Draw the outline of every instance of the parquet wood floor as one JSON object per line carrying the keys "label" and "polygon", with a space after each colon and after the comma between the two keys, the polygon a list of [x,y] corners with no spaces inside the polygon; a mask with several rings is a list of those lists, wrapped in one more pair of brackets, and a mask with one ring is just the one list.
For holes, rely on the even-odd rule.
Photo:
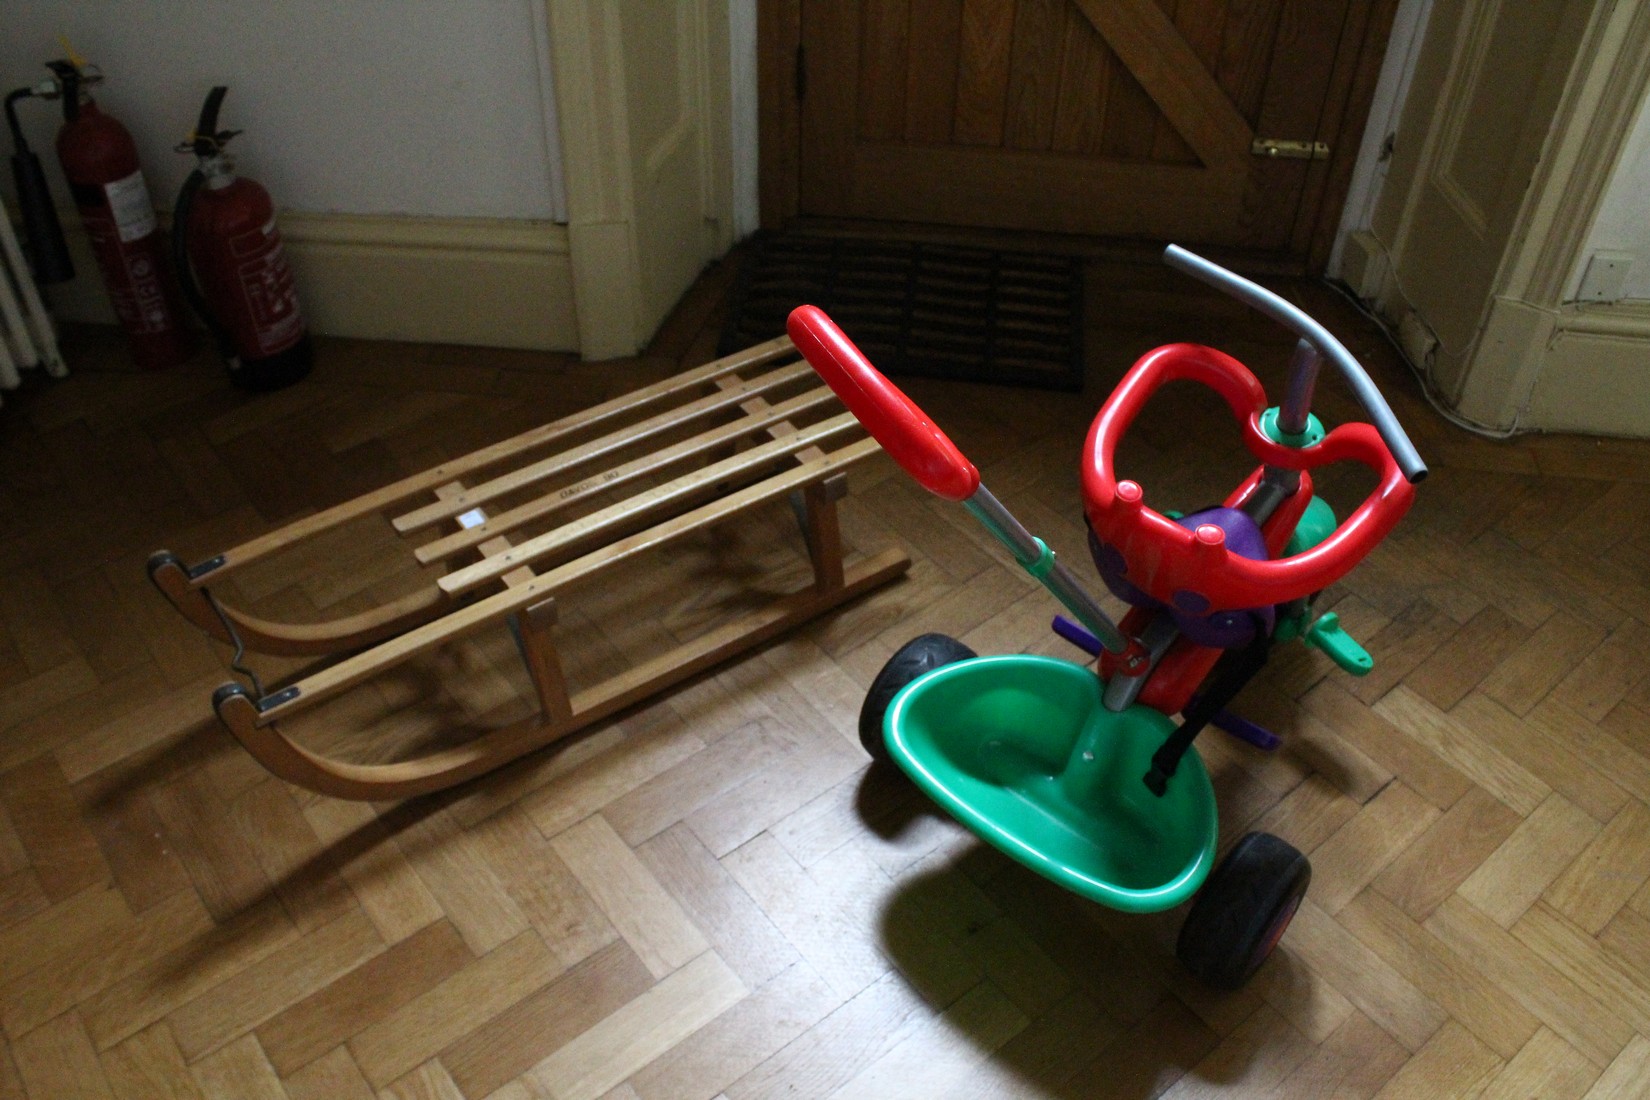
{"label": "parquet wood floor", "polygon": [[[852,732],[862,690],[893,647],[918,632],[944,629],[983,651],[1063,651],[1046,626],[1052,602],[1004,561],[960,510],[923,496],[881,459],[858,471],[841,512],[846,538],[862,550],[903,542],[916,562],[908,578],[688,687],[448,795],[377,807],[318,798],[265,775],[214,724],[207,703],[228,655],[194,633],[147,587],[142,562],[161,545],[193,558],[404,474],[708,359],[729,273],[707,274],[645,356],[589,366],[551,355],[324,341],[315,377],[276,396],[238,395],[208,361],[157,375],[130,374],[105,333],[72,333],[73,377],[5,398],[0,443],[0,1097],[683,1099],[720,1097],[1640,1097],[1650,1085],[1650,445],[1570,437],[1486,443],[1431,414],[1379,336],[1325,289],[1284,284],[1368,361],[1435,469],[1399,533],[1326,599],[1379,660],[1373,676],[1355,681],[1306,650],[1281,653],[1238,708],[1287,735],[1272,757],[1209,733],[1200,743],[1221,797],[1223,838],[1266,827],[1310,853],[1317,877],[1280,951],[1245,992],[1218,995],[1191,983],[1171,957],[1180,914],[1126,917],[1067,896],[938,818],[896,777],[870,770]],[[1290,340],[1243,311],[1150,268],[1095,266],[1088,300],[1089,390],[1083,397],[927,382],[910,389],[980,465],[995,492],[1074,563],[1083,560],[1075,456],[1096,403],[1137,353],[1169,339],[1213,342],[1277,381]],[[763,577],[805,567],[790,514],[780,509],[569,603],[562,618],[572,678],[605,673],[712,623]],[[529,689],[507,638],[483,637],[321,707],[301,731],[316,744],[375,760],[460,737],[526,709]],[[348,611],[404,589],[385,526],[366,525],[239,576],[233,596],[253,610],[293,617]],[[1123,466],[1159,503],[1196,506],[1221,495],[1243,467],[1222,409],[1189,390],[1142,420]],[[1333,423],[1349,414],[1341,388],[1326,380],[1319,410]],[[1353,500],[1364,484],[1354,475],[1326,479],[1330,499]],[[269,680],[300,666],[259,661]]]}

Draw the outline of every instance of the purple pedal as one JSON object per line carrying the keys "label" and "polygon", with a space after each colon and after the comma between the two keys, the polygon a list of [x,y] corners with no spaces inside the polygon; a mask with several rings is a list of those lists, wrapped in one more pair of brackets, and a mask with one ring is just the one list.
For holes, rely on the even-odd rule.
{"label": "purple pedal", "polygon": [[1213,719],[1213,724],[1227,733],[1263,751],[1274,751],[1281,743],[1281,738],[1265,728],[1243,717],[1221,710]]}
{"label": "purple pedal", "polygon": [[1079,624],[1063,615],[1056,614],[1051,624],[1053,631],[1062,638],[1095,657],[1100,655],[1104,648],[1098,637]]}
{"label": "purple pedal", "polygon": [[[1247,719],[1223,710],[1217,713],[1212,723],[1227,733],[1263,751],[1274,751],[1281,743],[1281,738],[1265,728]],[[1098,638],[1079,624],[1063,615],[1056,614],[1051,625],[1057,635],[1093,656],[1099,656],[1103,650],[1103,646]]]}

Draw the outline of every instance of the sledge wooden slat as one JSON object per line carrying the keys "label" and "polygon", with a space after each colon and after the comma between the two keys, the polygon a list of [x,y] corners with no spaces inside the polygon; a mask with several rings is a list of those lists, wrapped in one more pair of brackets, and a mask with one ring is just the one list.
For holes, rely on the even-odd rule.
{"label": "sledge wooden slat", "polygon": [[[297,682],[295,697],[260,712],[260,726],[313,705],[413,657],[463,637],[630,558],[665,545],[706,526],[730,518],[751,507],[783,497],[878,451],[875,440],[865,439],[815,461],[804,464],[608,545],[542,574],[528,582],[458,608],[439,619],[341,661]],[[525,562],[491,562],[500,576]],[[510,552],[525,550],[530,544],[524,543]]]}
{"label": "sledge wooden slat", "polygon": [[[583,540],[599,537],[615,527],[651,515],[715,488],[720,482],[757,473],[781,458],[787,458],[809,446],[860,428],[851,413],[845,413],[684,475],[539,536],[524,541],[506,551],[438,579],[439,588],[451,595],[460,595],[497,580],[512,569],[563,550]],[[820,459],[802,464],[801,470],[826,468]]]}
{"label": "sledge wooden slat", "polygon": [[799,364],[733,386],[635,424],[627,425],[598,439],[470,487],[448,499],[429,504],[395,518],[391,525],[403,535],[455,516],[622,448],[634,446],[662,433],[737,405],[744,398],[761,394],[814,375],[806,364]]}
{"label": "sledge wooden slat", "polygon": [[507,511],[490,516],[480,525],[453,533],[417,548],[414,558],[427,565],[484,543],[488,538],[545,517],[597,491],[609,491],[676,463],[744,438],[790,416],[806,412],[835,401],[830,389],[821,386],[773,407],[767,415],[744,418],[728,425],[709,430],[672,446],[590,476]]}
{"label": "sledge wooden slat", "polygon": [[[451,461],[246,543],[193,571],[164,550],[149,560],[150,579],[185,618],[217,640],[258,652],[332,658],[259,699],[237,684],[225,684],[212,697],[219,718],[250,754],[274,775],[330,796],[375,800],[408,797],[460,783],[598,720],[906,571],[910,561],[898,550],[846,561],[834,502],[845,492],[845,469],[880,449],[782,338]],[[622,564],[787,496],[795,503],[812,574],[805,586],[737,617],[581,691],[569,684],[554,634],[560,599]],[[538,715],[415,760],[363,765],[331,758],[290,741],[278,724],[419,656],[490,628],[511,628],[538,703]],[[393,541],[380,553],[407,555],[405,568],[452,567],[445,576],[424,576],[418,589],[373,609],[314,624],[275,623],[224,605],[206,586],[233,567],[266,557],[344,521],[401,505],[405,514],[384,518],[403,533],[432,530],[436,537],[419,547]],[[557,512],[582,503],[581,513],[557,523]],[[494,502],[514,505],[488,515]]]}
{"label": "sledge wooden slat", "polygon": [[[834,502],[845,492],[845,475],[837,474],[826,482],[811,485],[803,492],[802,519],[809,556],[814,569],[816,587],[823,590],[842,584],[844,576],[840,548],[840,532],[838,528]],[[773,410],[765,396],[755,395],[741,403],[741,408],[750,416],[761,416]],[[795,433],[796,427],[788,420],[779,420],[767,432],[770,438],[777,439]],[[818,445],[812,445],[798,452],[798,457],[805,461],[819,457],[822,453]],[[716,380],[716,385],[725,390],[729,388],[726,377]]]}
{"label": "sledge wooden slat", "polygon": [[223,562],[204,575],[190,579],[196,586],[218,580],[231,572],[354,519],[376,514],[411,497],[469,473],[500,463],[527,451],[546,446],[579,431],[591,428],[727,375],[795,353],[789,339],[782,337],[559,419],[321,511],[223,552]]}
{"label": "sledge wooden slat", "polygon": [[[764,417],[772,413],[773,407],[763,394],[751,394],[740,402],[740,408],[749,417]],[[781,418],[770,425],[765,433],[773,440],[795,432],[796,426],[785,419]],[[821,453],[816,446],[798,453],[804,459],[816,457]],[[726,378],[718,378],[715,384],[725,391],[731,390]]]}

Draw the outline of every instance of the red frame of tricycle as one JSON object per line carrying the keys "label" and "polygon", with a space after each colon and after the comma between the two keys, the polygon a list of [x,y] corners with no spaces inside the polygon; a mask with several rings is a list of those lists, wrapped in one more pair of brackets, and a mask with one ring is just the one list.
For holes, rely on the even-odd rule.
{"label": "red frame of tricycle", "polygon": [[[1315,593],[1344,576],[1386,536],[1410,507],[1415,492],[1374,427],[1363,423],[1342,424],[1312,446],[1292,447],[1271,440],[1260,424],[1268,402],[1262,384],[1237,360],[1213,348],[1183,343],[1163,346],[1144,355],[1118,385],[1091,426],[1083,454],[1082,485],[1085,513],[1097,536],[1117,549],[1127,563],[1130,583],[1164,603],[1186,604],[1188,597],[1206,612],[1279,604]],[[1149,398],[1164,384],[1178,380],[1198,381],[1221,396],[1243,428],[1242,441],[1261,463],[1305,472],[1336,461],[1353,460],[1371,469],[1380,480],[1376,489],[1323,543],[1291,557],[1266,561],[1248,559],[1227,549],[1221,529],[1208,524],[1191,530],[1149,507],[1138,484],[1115,479],[1115,453],[1119,442]]]}

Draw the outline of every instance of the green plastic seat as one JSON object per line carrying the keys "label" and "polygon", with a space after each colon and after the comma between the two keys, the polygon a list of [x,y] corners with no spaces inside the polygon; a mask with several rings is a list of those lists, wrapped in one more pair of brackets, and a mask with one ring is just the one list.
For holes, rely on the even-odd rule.
{"label": "green plastic seat", "polygon": [[885,719],[885,737],[894,760],[947,812],[1007,854],[1068,889],[1116,909],[1139,913],[1168,909],[1190,898],[1209,874],[1216,848],[1216,807],[1209,777],[1195,751],[1186,755],[1163,798],[1154,797],[1142,782],[1152,755],[1175,726],[1171,719],[1142,705],[1117,714],[1102,706],[1102,683],[1090,668],[1038,655],[1001,655],[962,661],[933,670],[907,685],[892,701]]}

